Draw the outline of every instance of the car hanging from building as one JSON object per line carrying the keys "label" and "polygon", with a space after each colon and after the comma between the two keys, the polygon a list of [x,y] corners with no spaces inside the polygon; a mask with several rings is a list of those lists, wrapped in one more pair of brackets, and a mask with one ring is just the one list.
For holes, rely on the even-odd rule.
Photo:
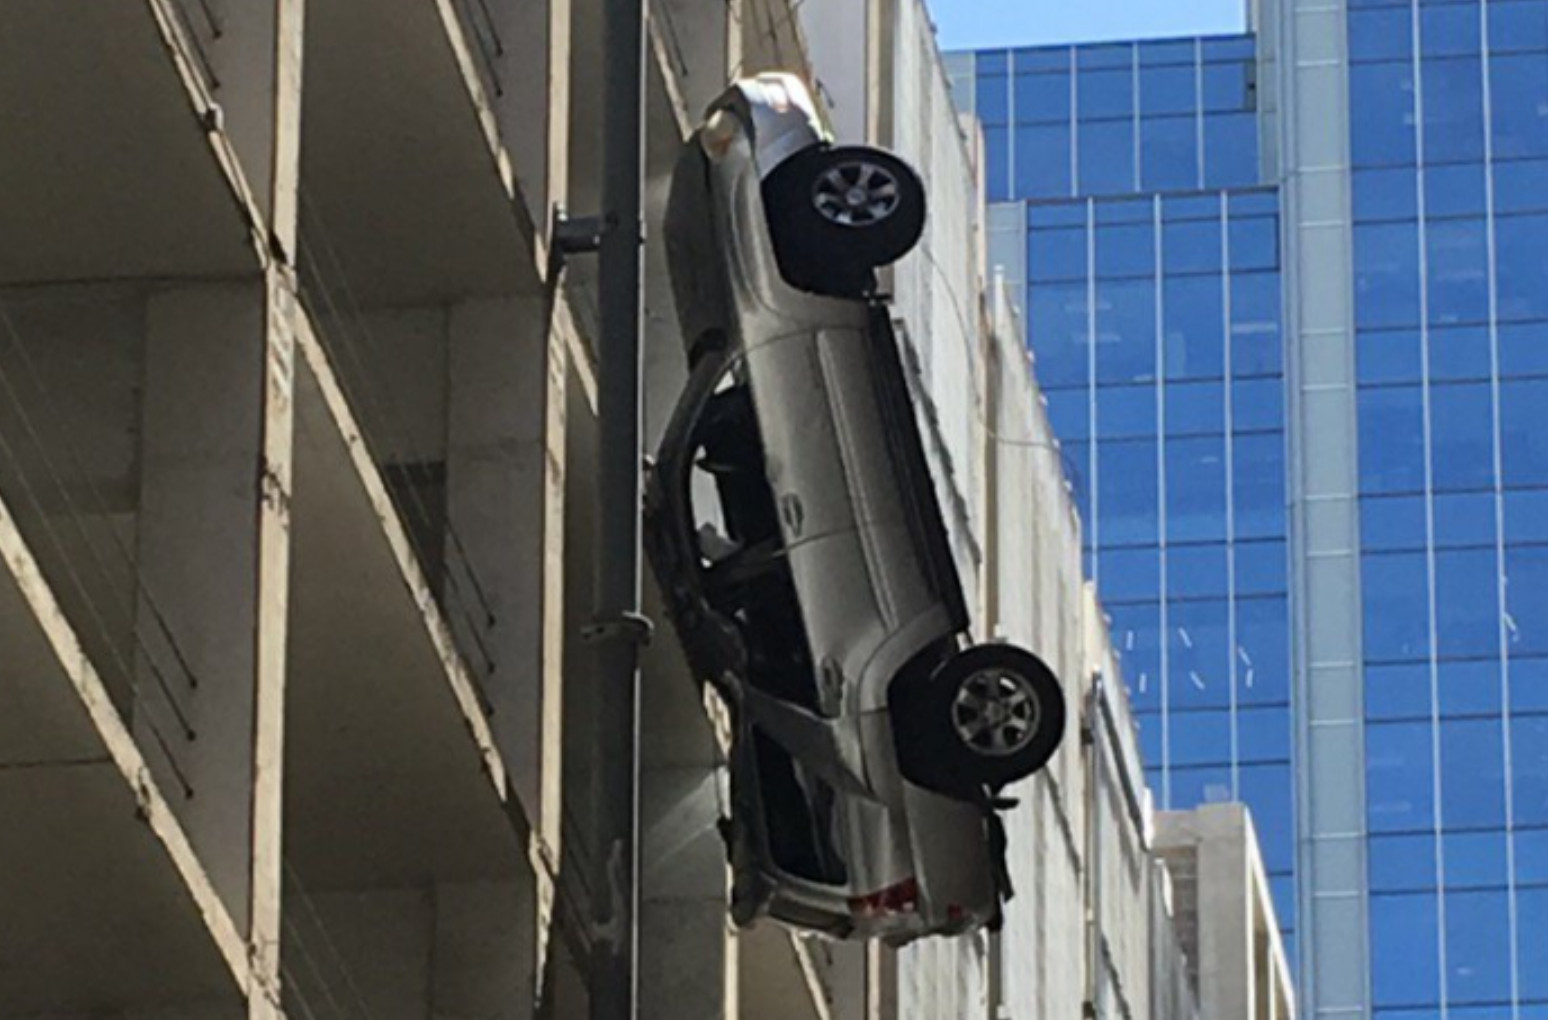
{"label": "car hanging from building", "polygon": [[1045,766],[1066,728],[1059,681],[1035,654],[1008,644],[968,644],[969,618],[886,304],[875,292],[875,271],[911,250],[924,229],[925,189],[915,170],[887,151],[832,143],[801,80],[787,74],[766,74],[736,82],[715,103],[680,155],[667,204],[666,242],[675,298],[689,360],[689,379],[657,451],[646,486],[646,550],[692,670],[724,701],[731,717],[731,812],[722,825],[733,870],[732,916],[742,926],[764,915],[837,938],[883,938],[892,943],[997,925],[1010,892],[998,798],[1003,788]]}

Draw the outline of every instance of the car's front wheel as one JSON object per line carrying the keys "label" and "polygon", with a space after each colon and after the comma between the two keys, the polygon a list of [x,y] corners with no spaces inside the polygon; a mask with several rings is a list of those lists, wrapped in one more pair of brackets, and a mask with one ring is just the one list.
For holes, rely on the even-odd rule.
{"label": "car's front wheel", "polygon": [[917,782],[943,792],[965,792],[977,786],[996,789],[1032,775],[1046,765],[1058,747],[1066,725],[1066,704],[1056,676],[1037,656],[1012,645],[981,645],[964,650],[948,658],[930,677],[902,699],[898,746],[906,773]]}
{"label": "car's front wheel", "polygon": [[782,272],[793,285],[821,293],[849,296],[863,290],[874,269],[898,260],[919,241],[925,221],[926,200],[924,187],[917,173],[905,162],[887,151],[861,146],[819,146],[802,151],[778,166],[764,182],[764,196],[771,234]]}

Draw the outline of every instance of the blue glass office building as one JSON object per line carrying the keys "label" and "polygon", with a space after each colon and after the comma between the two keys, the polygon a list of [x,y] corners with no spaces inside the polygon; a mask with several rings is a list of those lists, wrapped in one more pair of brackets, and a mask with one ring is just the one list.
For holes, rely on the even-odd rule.
{"label": "blue glass office building", "polygon": [[1029,340],[1087,523],[1088,568],[1109,607],[1139,715],[1153,784],[1169,807],[1234,796],[1253,806],[1287,935],[1302,964],[1302,1014],[1399,1020],[1548,1020],[1548,0],[1260,0],[1247,36],[954,54],[948,60],[959,102],[977,113],[985,131],[993,254],[1022,295]]}
{"label": "blue glass office building", "polygon": [[1245,799],[1252,805],[1286,935],[1293,939],[1294,916],[1285,414],[1278,194],[1261,183],[1254,40],[1226,38],[976,53],[969,88],[986,136],[989,197],[995,207],[993,255],[1010,269],[1022,298],[1030,345],[1084,520],[1087,563],[1110,615],[1139,721],[1151,782],[1164,807],[1187,808],[1208,800]]}

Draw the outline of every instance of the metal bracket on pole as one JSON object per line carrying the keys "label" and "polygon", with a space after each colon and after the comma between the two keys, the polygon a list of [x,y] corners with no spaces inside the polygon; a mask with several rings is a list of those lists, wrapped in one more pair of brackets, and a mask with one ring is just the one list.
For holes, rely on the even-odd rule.
{"label": "metal bracket on pole", "polygon": [[612,618],[596,620],[582,628],[581,637],[586,643],[594,645],[622,641],[641,647],[648,646],[651,642],[654,631],[653,622],[643,615],[636,613],[626,613]]}
{"label": "metal bracket on pole", "polygon": [[563,257],[579,254],[596,253],[600,248],[603,234],[607,225],[603,216],[571,217],[562,205],[554,206],[552,234],[553,250]]}

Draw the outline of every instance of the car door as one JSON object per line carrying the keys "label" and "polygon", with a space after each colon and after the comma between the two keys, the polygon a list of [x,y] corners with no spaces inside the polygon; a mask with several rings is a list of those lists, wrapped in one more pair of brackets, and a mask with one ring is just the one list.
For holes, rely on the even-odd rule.
{"label": "car door", "polygon": [[846,689],[859,680],[871,658],[911,607],[889,597],[902,587],[892,576],[913,569],[907,548],[900,557],[896,539],[906,537],[906,526],[895,497],[888,499],[877,475],[888,471],[885,449],[878,441],[872,389],[865,370],[864,331],[850,328],[828,328],[792,334],[748,350],[748,373],[764,445],[767,476],[777,506],[789,567],[819,682],[824,691],[823,712],[840,714]]}

